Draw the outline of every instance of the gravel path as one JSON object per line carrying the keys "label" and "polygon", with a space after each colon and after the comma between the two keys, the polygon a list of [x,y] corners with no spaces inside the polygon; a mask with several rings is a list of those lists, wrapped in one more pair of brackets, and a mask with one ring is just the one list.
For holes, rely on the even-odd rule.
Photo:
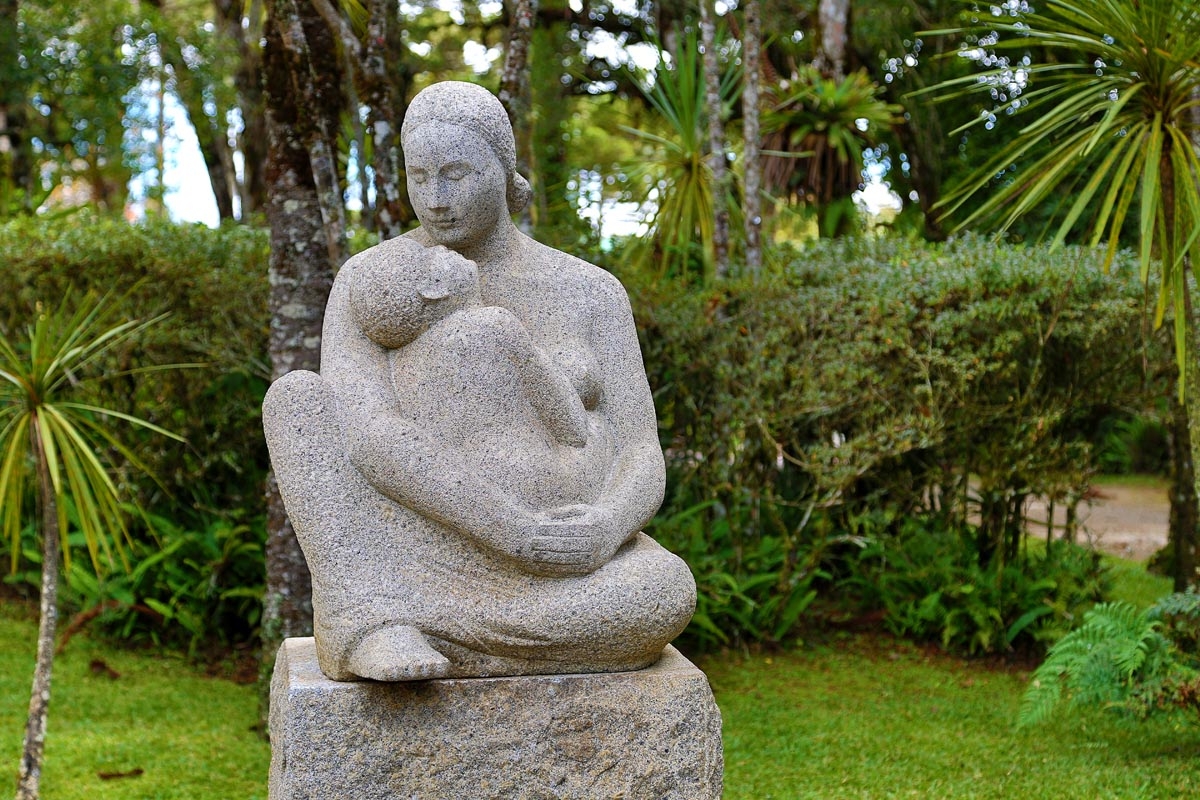
{"label": "gravel path", "polygon": [[[1167,543],[1169,511],[1166,483],[1159,485],[1134,485],[1106,484],[1095,488],[1093,498],[1079,505],[1080,539],[1090,541],[1100,550],[1132,560],[1144,561]],[[1030,529],[1035,535],[1045,530],[1046,510],[1044,504],[1036,501],[1030,503],[1027,513]],[[1063,518],[1062,509],[1056,509],[1056,522],[1061,523]]]}

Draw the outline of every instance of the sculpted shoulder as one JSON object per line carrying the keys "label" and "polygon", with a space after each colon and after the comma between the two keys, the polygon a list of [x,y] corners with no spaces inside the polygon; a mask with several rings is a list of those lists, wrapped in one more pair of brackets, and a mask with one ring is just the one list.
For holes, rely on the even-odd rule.
{"label": "sculpted shoulder", "polygon": [[615,304],[619,307],[629,307],[628,294],[619,280],[609,272],[584,260],[525,237],[526,250],[531,260],[544,270],[552,274],[559,285],[574,287],[603,306]]}

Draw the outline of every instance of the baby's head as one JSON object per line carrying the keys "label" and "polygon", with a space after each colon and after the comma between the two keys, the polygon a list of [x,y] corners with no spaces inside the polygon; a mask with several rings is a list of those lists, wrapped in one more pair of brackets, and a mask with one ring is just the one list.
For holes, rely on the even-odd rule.
{"label": "baby's head", "polygon": [[453,250],[440,246],[425,248],[412,241],[404,257],[399,259],[378,259],[358,266],[350,277],[349,293],[352,316],[369,339],[388,349],[400,348],[414,340],[433,324],[460,309],[481,304],[477,265]]}

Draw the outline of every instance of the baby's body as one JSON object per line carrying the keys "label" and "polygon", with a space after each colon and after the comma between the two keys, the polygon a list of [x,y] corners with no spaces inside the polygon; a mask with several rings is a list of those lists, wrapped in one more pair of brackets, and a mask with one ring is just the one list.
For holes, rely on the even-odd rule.
{"label": "baby's body", "polygon": [[[536,511],[597,500],[612,460],[612,446],[600,425],[592,424],[577,391],[556,364],[534,344],[523,324],[508,309],[481,305],[476,265],[444,247],[426,248],[413,241],[404,247],[406,258],[354,275],[351,285],[351,309],[370,339],[388,349],[397,412],[433,443],[459,451],[468,464]],[[589,406],[599,400],[589,395]]]}

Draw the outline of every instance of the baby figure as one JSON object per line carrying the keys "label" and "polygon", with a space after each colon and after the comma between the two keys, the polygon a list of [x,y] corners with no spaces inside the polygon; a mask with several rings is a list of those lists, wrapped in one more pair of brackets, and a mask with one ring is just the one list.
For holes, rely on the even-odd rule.
{"label": "baby figure", "polygon": [[511,437],[529,438],[532,427],[544,450],[554,443],[582,449],[588,442],[588,422],[582,400],[560,369],[533,342],[523,324],[508,309],[483,305],[476,264],[444,246],[425,247],[411,239],[396,239],[406,257],[361,265],[350,279],[350,304],[355,320],[369,339],[388,349],[398,410],[437,444],[474,450],[482,457],[481,438],[493,439],[498,431],[510,443],[503,449],[512,450]]}

